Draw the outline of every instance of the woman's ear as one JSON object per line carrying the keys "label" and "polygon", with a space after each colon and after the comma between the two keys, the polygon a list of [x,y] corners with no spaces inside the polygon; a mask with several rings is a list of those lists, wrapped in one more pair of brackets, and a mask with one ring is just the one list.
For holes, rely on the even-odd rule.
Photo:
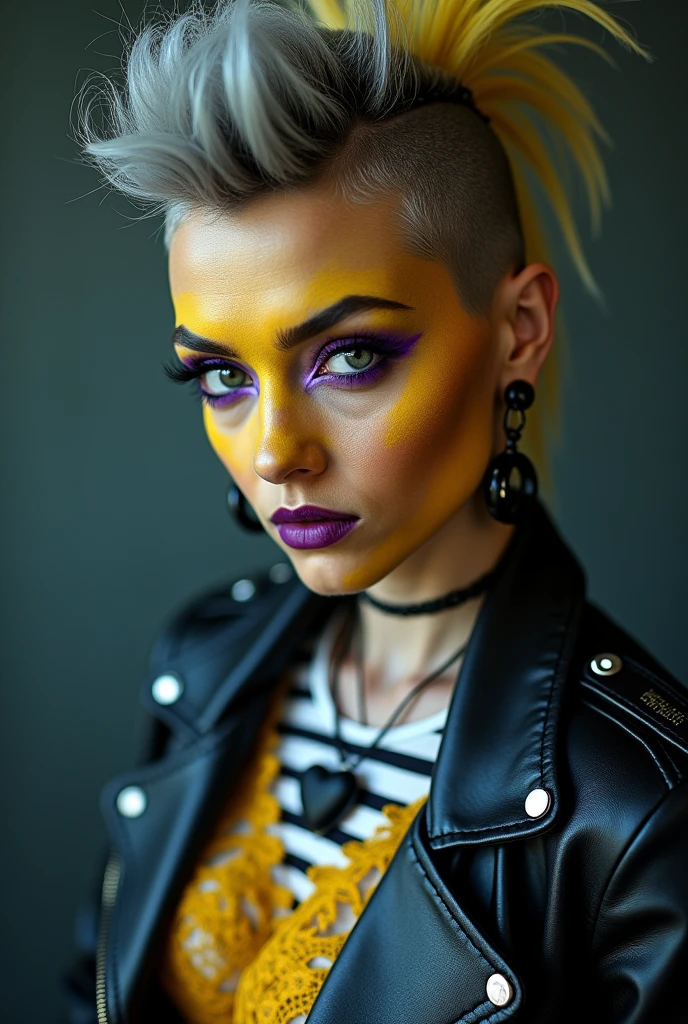
{"label": "woman's ear", "polygon": [[534,385],[542,365],[550,349],[553,339],[556,308],[559,296],[559,284],[555,272],[546,263],[532,263],[517,274],[505,277],[498,288],[494,309],[499,321],[499,336],[503,349],[502,378],[500,382],[502,390],[514,379],[525,379]]}

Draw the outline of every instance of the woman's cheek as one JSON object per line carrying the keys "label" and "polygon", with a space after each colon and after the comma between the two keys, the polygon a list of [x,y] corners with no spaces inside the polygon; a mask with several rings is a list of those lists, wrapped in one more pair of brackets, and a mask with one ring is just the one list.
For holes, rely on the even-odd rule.
{"label": "woman's cheek", "polygon": [[203,423],[208,440],[215,453],[233,478],[240,483],[243,470],[252,466],[254,448],[250,429],[245,428],[230,432],[222,428],[220,416],[206,403],[203,408]]}
{"label": "woman's cheek", "polygon": [[[479,485],[492,450],[492,427],[489,376],[478,366],[466,365],[465,356],[450,367],[444,362],[444,375],[421,367],[411,375],[398,403],[388,412],[383,429],[371,440],[365,474],[380,503],[393,513],[387,519],[387,530],[358,567],[345,576],[344,585],[351,589],[365,588],[390,571],[430,537],[471,495]],[[485,388],[479,383],[484,376]]]}
{"label": "woman's cheek", "polygon": [[434,358],[427,358],[413,368],[399,400],[388,414],[385,447],[388,459],[395,461],[395,453],[416,467],[415,476],[427,484],[428,500],[444,505],[444,499],[453,497],[475,481],[477,467],[489,458],[492,442],[491,399],[491,376],[484,332],[477,329],[465,332],[460,347],[451,336],[434,348]]}
{"label": "woman's cheek", "polygon": [[370,458],[365,471],[370,485],[370,494],[375,493],[379,505],[386,510],[381,519],[386,528],[354,569],[345,575],[343,582],[347,590],[365,589],[386,575],[419,547],[469,499],[479,485],[490,454],[489,434],[483,429],[462,429],[449,445],[439,443],[405,447],[387,455],[386,460]]}

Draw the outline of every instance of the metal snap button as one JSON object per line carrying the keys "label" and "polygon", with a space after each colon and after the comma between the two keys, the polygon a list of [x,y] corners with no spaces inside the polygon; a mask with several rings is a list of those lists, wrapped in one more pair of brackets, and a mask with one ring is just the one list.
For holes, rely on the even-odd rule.
{"label": "metal snap button", "polygon": [[538,818],[547,813],[551,804],[551,797],[548,791],[544,789],[535,789],[528,794],[525,803],[525,809],[527,814],[532,818]]}
{"label": "metal snap button", "polygon": [[284,583],[291,579],[293,575],[293,570],[291,566],[284,562],[278,562],[271,567],[268,574],[271,581],[278,584]]}
{"label": "metal snap button", "polygon": [[117,810],[125,817],[130,818],[137,818],[143,814],[147,806],[147,797],[143,789],[138,786],[129,786],[122,789],[117,796],[116,801]]}
{"label": "metal snap button", "polygon": [[235,582],[231,589],[231,595],[234,600],[238,602],[244,602],[250,600],[255,595],[256,589],[255,585],[250,579],[242,579]]}
{"label": "metal snap button", "polygon": [[174,674],[169,673],[161,675],[154,680],[151,689],[152,696],[157,703],[164,706],[170,705],[176,702],[181,696],[184,687],[181,678]]}
{"label": "metal snap button", "polygon": [[598,654],[590,661],[590,667],[593,672],[600,676],[610,676],[619,672],[623,666],[622,660],[616,654]]}
{"label": "metal snap button", "polygon": [[513,997],[513,991],[512,987],[506,978],[500,974],[496,973],[489,977],[486,986],[487,997],[493,1005],[501,1007],[506,1005],[512,1001]]}

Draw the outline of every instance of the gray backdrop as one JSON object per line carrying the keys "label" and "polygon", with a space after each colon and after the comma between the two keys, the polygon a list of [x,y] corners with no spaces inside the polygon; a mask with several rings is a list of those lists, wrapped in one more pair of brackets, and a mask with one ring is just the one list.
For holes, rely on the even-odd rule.
{"label": "gray backdrop", "polygon": [[[270,541],[237,535],[224,509],[225,476],[204,439],[198,405],[167,383],[160,371],[172,325],[163,247],[151,221],[133,226],[126,208],[96,192],[94,175],[76,163],[67,121],[79,69],[117,64],[117,0],[74,0],[24,2],[4,11],[2,207],[2,451],[5,480],[1,510],[4,578],[2,627],[3,761],[2,915],[6,926],[0,1017],[9,1024],[46,1024],[59,1018],[58,978],[70,955],[72,916],[104,837],[96,804],[102,783],[136,756],[137,694],[152,636],[169,611],[200,588],[270,562],[276,553]],[[554,459],[559,524],[589,570],[591,594],[685,680],[688,676],[684,627],[686,467],[685,398],[688,376],[684,323],[686,208],[686,85],[684,68],[688,7],[682,0],[647,0],[613,7],[632,22],[657,59],[651,67],[616,47],[617,73],[584,54],[567,56],[616,141],[608,161],[615,199],[600,242],[588,244],[591,261],[607,297],[606,312],[587,298],[563,257],[559,262],[573,355],[564,391],[564,443]],[[135,19],[143,3],[126,2],[123,6]]]}

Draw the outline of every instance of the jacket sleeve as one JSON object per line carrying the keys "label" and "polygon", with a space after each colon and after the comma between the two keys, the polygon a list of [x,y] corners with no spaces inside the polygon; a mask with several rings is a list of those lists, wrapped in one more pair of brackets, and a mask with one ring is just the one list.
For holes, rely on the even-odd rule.
{"label": "jacket sleeve", "polygon": [[660,1021],[675,1022],[686,1019],[685,985],[688,968],[688,780],[671,790],[648,816],[627,845],[611,877],[601,904],[593,939],[593,954],[596,967],[597,989],[595,1004],[599,1009],[599,1019],[620,1024],[656,1024]]}
{"label": "jacket sleeve", "polygon": [[[231,597],[232,585],[227,583],[200,594],[177,610],[157,634],[152,647],[149,665],[149,675],[151,679],[167,668],[170,658],[177,658],[181,647],[189,647],[191,662],[197,658],[198,649],[207,643],[210,648],[226,652],[230,643],[227,630],[235,624],[241,625],[251,610]],[[75,957],[70,970],[63,978],[63,991],[66,997],[65,1024],[98,1024],[96,1004],[96,964],[101,912],[101,892],[106,856],[102,863],[90,898],[77,912],[75,936]],[[156,761],[165,755],[177,741],[173,731],[155,715],[147,715],[143,748],[138,759],[138,764]],[[266,574],[256,580],[257,589],[263,593],[269,586],[279,599],[279,587],[269,581]],[[171,1008],[165,1017],[166,1023],[178,1019],[176,1014]]]}
{"label": "jacket sleeve", "polygon": [[[66,1024],[98,1024],[96,997],[96,964],[100,924],[102,882],[108,852],[102,859],[88,895],[76,913],[74,933],[74,957],[69,969],[61,981],[65,1007],[62,1019]],[[169,735],[168,730],[157,720],[150,721],[140,761],[156,760],[163,751]]]}
{"label": "jacket sleeve", "polygon": [[76,917],[74,941],[75,953],[69,971],[63,979],[62,987],[66,1005],[65,1012],[62,1019],[68,1024],[98,1024],[96,1004],[96,953],[98,942],[100,911],[100,887],[101,871],[94,883],[88,899],[79,907]]}

